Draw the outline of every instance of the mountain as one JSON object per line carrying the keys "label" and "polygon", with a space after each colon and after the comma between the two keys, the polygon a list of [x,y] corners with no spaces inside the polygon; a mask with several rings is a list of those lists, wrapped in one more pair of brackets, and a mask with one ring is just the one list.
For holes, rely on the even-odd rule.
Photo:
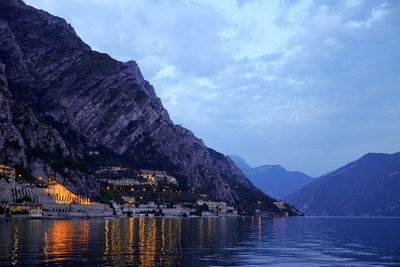
{"label": "mountain", "polygon": [[237,155],[228,155],[228,157],[232,159],[239,168],[243,171],[249,169],[251,169],[251,165],[250,167],[245,160],[239,156]]}
{"label": "mountain", "polygon": [[230,155],[231,158],[243,172],[247,178],[265,193],[273,197],[278,199],[282,199],[286,196],[294,192],[310,182],[314,181],[314,179],[307,175],[301,172],[295,171],[289,171],[279,165],[263,165],[258,167],[252,168],[247,164],[245,160],[240,157],[236,155]]}
{"label": "mountain", "polygon": [[279,165],[265,165],[246,170],[243,171],[246,177],[247,177],[259,188],[265,193],[275,198],[282,199],[286,196],[294,192],[314,180],[313,178],[301,172],[295,171],[289,171]]}
{"label": "mountain", "polygon": [[388,154],[369,153],[359,159],[344,166],[320,178],[289,196],[286,200],[299,208],[308,215],[361,216],[400,216],[400,153]]}
{"label": "mountain", "polygon": [[[144,79],[135,61],[122,63],[105,54],[94,51],[77,36],[73,28],[63,19],[26,5],[20,0],[1,0],[0,5],[0,106],[0,161],[17,168],[18,172],[37,177],[41,175],[54,177],[73,192],[89,196],[99,195],[99,187],[93,172],[102,164],[120,165],[137,169],[162,169],[175,176],[184,190],[206,193],[216,200],[226,202],[240,208],[262,208],[277,214],[282,212],[273,204],[274,200],[264,194],[249,181],[231,159],[208,147],[190,131],[173,123],[150,83]],[[263,203],[262,207],[257,204],[260,199]],[[91,153],[99,150],[99,155]]]}

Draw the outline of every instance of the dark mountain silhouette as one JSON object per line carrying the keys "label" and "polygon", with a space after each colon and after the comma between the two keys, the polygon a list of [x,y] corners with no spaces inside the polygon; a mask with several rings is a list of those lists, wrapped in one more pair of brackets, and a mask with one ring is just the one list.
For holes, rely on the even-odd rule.
{"label": "dark mountain silhouette", "polygon": [[344,166],[330,173],[307,185],[285,199],[297,207],[302,211],[309,215],[362,216],[400,216],[400,153],[389,154],[375,153],[369,153],[359,159]]}

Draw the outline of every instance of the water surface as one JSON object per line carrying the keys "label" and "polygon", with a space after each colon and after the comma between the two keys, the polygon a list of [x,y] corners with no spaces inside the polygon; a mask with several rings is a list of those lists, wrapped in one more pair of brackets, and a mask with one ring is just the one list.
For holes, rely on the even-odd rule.
{"label": "water surface", "polygon": [[331,266],[346,265],[357,266],[400,265],[400,218],[347,218],[325,217],[283,218],[236,217],[204,218],[144,218],[89,219],[57,220],[20,220],[0,221],[0,265],[42,265],[127,266],[182,265],[186,266],[265,265],[291,266],[295,265],[314,266]]}

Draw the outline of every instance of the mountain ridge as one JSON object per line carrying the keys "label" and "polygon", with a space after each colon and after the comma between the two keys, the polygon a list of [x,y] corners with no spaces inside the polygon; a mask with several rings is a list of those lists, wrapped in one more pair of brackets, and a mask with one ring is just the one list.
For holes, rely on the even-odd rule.
{"label": "mountain ridge", "polygon": [[[272,204],[273,199],[265,195],[249,181],[231,159],[208,147],[189,130],[173,123],[150,83],[144,79],[136,62],[130,61],[123,63],[112,59],[109,55],[94,51],[78,37],[72,27],[64,19],[53,16],[46,12],[26,5],[21,0],[5,0],[0,3],[0,64],[2,72],[2,90],[6,96],[2,99],[11,105],[18,102],[28,106],[33,117],[42,124],[52,129],[54,136],[59,136],[64,142],[41,142],[36,144],[29,142],[22,135],[15,147],[5,146],[5,140],[12,138],[13,134],[6,135],[3,129],[0,146],[6,153],[1,153],[0,158],[12,165],[23,163],[23,169],[31,173],[54,173],[56,179],[66,184],[73,191],[87,195],[96,195],[99,189],[94,185],[93,176],[78,169],[56,170],[53,165],[58,165],[50,158],[40,158],[44,154],[37,153],[30,157],[26,151],[34,149],[40,151],[56,152],[61,143],[65,144],[64,154],[76,161],[88,164],[86,152],[94,150],[102,151],[102,156],[113,160],[117,160],[134,168],[158,168],[166,170],[177,178],[179,182],[190,190],[209,194],[214,199],[241,207],[244,202],[254,210],[258,199],[262,199],[266,209],[279,213],[280,211]],[[11,124],[15,116],[7,110],[2,112]],[[88,181],[79,186],[74,185],[83,181]]]}
{"label": "mountain ridge", "polygon": [[244,159],[237,155],[232,154],[227,156],[235,162],[235,163],[242,171],[247,169],[251,169],[252,167],[249,165],[248,164]]}
{"label": "mountain ridge", "polygon": [[[282,199],[289,194],[299,189],[303,186],[313,181],[313,178],[301,172],[297,171],[289,171],[280,165],[263,165],[256,167],[252,168],[248,168],[242,169],[243,173],[259,188],[265,193],[275,198]],[[244,159],[239,156],[234,155],[235,162],[238,161],[240,166],[249,166]]]}
{"label": "mountain ridge", "polygon": [[289,196],[285,200],[295,205],[308,215],[362,216],[400,216],[400,152],[391,154],[381,153],[370,153],[366,154],[357,160],[351,162],[324,176],[313,182]]}

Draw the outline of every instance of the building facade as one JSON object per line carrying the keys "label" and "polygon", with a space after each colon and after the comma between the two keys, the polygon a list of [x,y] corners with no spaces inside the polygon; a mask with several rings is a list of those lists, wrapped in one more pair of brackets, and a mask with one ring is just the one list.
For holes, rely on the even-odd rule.
{"label": "building facade", "polygon": [[15,169],[11,167],[3,165],[0,165],[0,175],[2,174],[9,178],[12,182],[15,181]]}
{"label": "building facade", "polygon": [[24,202],[22,203],[14,203],[9,205],[10,211],[13,214],[21,213],[25,211],[26,212],[27,212],[33,217],[41,217],[42,215],[42,206],[40,203],[34,202]]}

